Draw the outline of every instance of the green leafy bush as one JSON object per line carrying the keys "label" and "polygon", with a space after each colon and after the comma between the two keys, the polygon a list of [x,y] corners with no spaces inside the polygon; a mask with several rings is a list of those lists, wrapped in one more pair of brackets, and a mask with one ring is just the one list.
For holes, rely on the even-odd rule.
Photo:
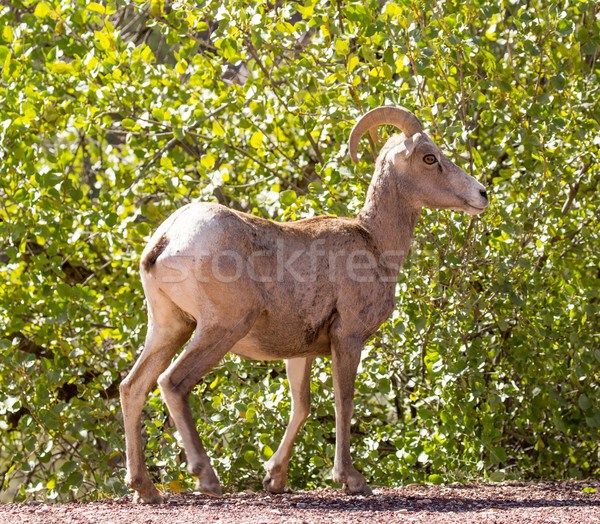
{"label": "green leafy bush", "polygon": [[[352,216],[361,207],[373,165],[366,145],[358,168],[349,163],[346,143],[350,128],[360,113],[385,103],[413,108],[438,142],[491,190],[493,204],[485,216],[473,219],[453,212],[424,211],[410,258],[398,280],[398,309],[367,346],[358,378],[353,446],[356,463],[372,484],[515,478],[591,476],[598,473],[600,336],[599,319],[600,264],[598,206],[600,123],[600,24],[596,2],[520,1],[495,2],[371,1],[253,3],[236,1],[216,2],[17,0],[0,8],[0,287],[0,431],[1,435],[0,478],[4,500],[93,498],[124,494],[124,442],[117,388],[141,348],[145,331],[145,308],[137,268],[140,254],[151,232],[174,210],[195,199],[209,200],[280,221],[327,213]],[[225,486],[230,490],[260,487],[263,462],[274,452],[284,431],[289,405],[282,362],[248,362],[229,356],[200,385],[193,399],[204,441]],[[335,434],[329,361],[320,359],[313,368],[313,413],[298,438],[290,471],[290,486],[301,489],[329,484]],[[147,459],[155,481],[171,491],[191,487],[174,431],[156,390],[146,408]]]}

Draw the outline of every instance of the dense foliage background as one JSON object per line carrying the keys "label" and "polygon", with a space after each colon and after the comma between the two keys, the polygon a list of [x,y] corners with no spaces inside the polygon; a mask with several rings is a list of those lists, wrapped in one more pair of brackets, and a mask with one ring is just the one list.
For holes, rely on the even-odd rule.
{"label": "dense foliage background", "polygon": [[[473,218],[454,212],[423,211],[410,258],[399,279],[397,311],[366,347],[357,387],[353,448],[357,466],[373,485],[488,479],[593,476],[599,472],[600,270],[599,180],[600,112],[600,4],[590,0],[432,1],[334,0],[330,2],[154,1],[14,0],[0,8],[0,438],[0,482],[3,500],[91,498],[124,494],[124,442],[117,387],[139,353],[145,333],[145,307],[138,274],[139,255],[154,228],[174,210],[193,200],[210,200],[275,220],[291,220],[316,214],[354,215],[361,206],[374,165],[365,139],[361,164],[352,166],[347,154],[348,133],[359,114],[382,104],[399,104],[414,109],[443,149],[489,188],[493,205],[482,217]],[[206,446],[226,489],[259,488],[263,467],[282,437],[290,407],[282,362],[251,362],[228,356],[199,386],[193,400]],[[334,420],[329,360],[319,360],[314,367],[312,415],[298,437],[290,472],[290,486],[301,490],[330,483],[334,447]],[[157,390],[146,405],[147,457],[155,481],[171,491],[191,487],[177,439]]]}

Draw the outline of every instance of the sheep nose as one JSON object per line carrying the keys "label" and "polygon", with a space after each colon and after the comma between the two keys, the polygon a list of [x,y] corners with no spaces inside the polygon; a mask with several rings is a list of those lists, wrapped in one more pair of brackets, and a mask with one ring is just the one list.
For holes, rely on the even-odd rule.
{"label": "sheep nose", "polygon": [[486,190],[480,190],[479,192],[482,197],[487,200],[488,200],[488,196]]}

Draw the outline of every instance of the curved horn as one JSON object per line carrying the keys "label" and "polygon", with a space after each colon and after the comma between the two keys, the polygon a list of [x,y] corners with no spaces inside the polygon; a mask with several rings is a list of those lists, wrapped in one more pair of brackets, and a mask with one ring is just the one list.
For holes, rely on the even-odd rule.
{"label": "curved horn", "polygon": [[351,158],[356,164],[358,160],[357,150],[359,141],[366,132],[371,129],[383,125],[392,125],[401,130],[407,137],[423,131],[423,126],[414,114],[403,107],[397,106],[383,106],[374,109],[364,114],[356,123],[351,132],[349,140],[349,150]]}

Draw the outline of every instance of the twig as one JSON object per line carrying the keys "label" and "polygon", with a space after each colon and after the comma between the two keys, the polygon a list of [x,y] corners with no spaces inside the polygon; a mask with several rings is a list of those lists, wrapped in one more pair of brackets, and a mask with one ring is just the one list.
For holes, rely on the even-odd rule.
{"label": "twig", "polygon": [[107,267],[111,265],[112,261],[108,261],[86,278],[81,284],[81,286],[85,286],[88,282],[100,272]]}
{"label": "twig", "polygon": [[[254,157],[249,153],[243,149],[233,144],[223,141],[223,145],[228,148],[238,152],[254,162],[264,169],[270,172],[274,176],[278,178],[288,186],[296,191],[301,194],[305,194],[305,191],[292,182],[288,180],[276,171],[268,166],[258,159]],[[207,140],[211,140],[210,137],[196,133],[190,132],[190,136],[191,135],[200,139]]]}
{"label": "twig", "polygon": [[173,137],[143,166],[141,170],[139,175],[131,182],[127,189],[131,188],[134,185],[141,180],[150,167],[168,150],[169,150],[177,143],[178,139]]}

